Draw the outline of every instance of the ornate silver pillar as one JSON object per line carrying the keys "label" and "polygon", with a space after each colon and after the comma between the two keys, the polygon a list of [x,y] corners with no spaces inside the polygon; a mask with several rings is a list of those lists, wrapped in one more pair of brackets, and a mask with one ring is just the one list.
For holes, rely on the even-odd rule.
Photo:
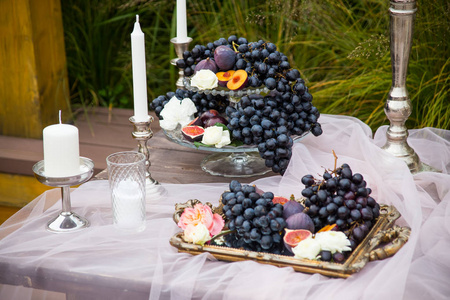
{"label": "ornate silver pillar", "polygon": [[416,9],[416,4],[415,0],[392,0],[390,3],[390,43],[392,74],[392,85],[386,103],[384,110],[390,122],[390,125],[386,133],[387,137],[386,143],[382,148],[393,155],[402,159],[406,162],[412,173],[418,173],[421,169],[421,165],[419,157],[411,147],[407,143],[408,132],[405,123],[411,113],[411,104],[406,85],[407,70],[412,41],[414,20]]}

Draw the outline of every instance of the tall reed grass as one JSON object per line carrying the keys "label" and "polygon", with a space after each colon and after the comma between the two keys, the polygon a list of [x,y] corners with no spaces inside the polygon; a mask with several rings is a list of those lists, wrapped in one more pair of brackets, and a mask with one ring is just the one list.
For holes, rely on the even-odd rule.
{"label": "tall reed grass", "polygon": [[[263,39],[276,43],[281,51],[289,57],[292,65],[299,69],[314,97],[315,104],[322,113],[340,114],[354,116],[367,123],[373,130],[387,122],[383,109],[391,83],[391,70],[389,44],[389,1],[371,0],[275,0],[269,1],[247,0],[188,0],[188,24],[189,34],[195,41],[190,45],[201,44],[234,34],[246,37],[249,41]],[[155,0],[151,1],[129,0],[125,2],[116,0],[99,1],[66,0],[62,1],[68,63],[74,107],[93,105],[132,107],[132,91],[130,39],[135,14],[140,14],[141,25],[146,35],[149,100],[174,89],[178,71],[168,61],[176,56],[169,40],[175,35],[174,2]],[[450,3],[445,0],[418,0],[412,49],[409,64],[407,83],[413,110],[407,124],[408,128],[435,127],[450,129],[450,41]]]}

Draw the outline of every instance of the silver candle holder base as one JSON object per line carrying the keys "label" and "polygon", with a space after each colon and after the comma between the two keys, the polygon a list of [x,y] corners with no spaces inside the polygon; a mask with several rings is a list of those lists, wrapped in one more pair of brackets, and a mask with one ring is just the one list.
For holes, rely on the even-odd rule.
{"label": "silver candle holder base", "polygon": [[134,116],[129,118],[129,121],[133,124],[134,128],[132,135],[134,139],[138,141],[138,152],[144,154],[146,158],[146,197],[151,199],[155,197],[165,195],[166,191],[160,184],[159,182],[152,178],[150,171],[151,164],[150,159],[150,155],[147,143],[149,139],[153,136],[153,132],[151,129],[151,124],[155,118],[149,115],[147,120],[143,121],[136,121]]}
{"label": "silver candle holder base", "polygon": [[49,231],[59,233],[73,232],[88,227],[90,224],[88,220],[71,211],[70,190],[70,186],[78,185],[87,181],[93,176],[94,164],[91,159],[80,157],[80,174],[63,177],[53,177],[45,175],[44,160],[40,161],[34,165],[32,169],[37,180],[45,185],[55,187],[61,187],[62,199],[62,210],[59,215],[54,218],[47,223],[46,228]]}
{"label": "silver candle holder base", "polygon": [[412,174],[424,171],[438,171],[433,168],[421,162],[414,150],[407,142],[408,132],[405,123],[409,117],[412,111],[411,104],[406,85],[406,78],[413,33],[414,18],[417,9],[415,0],[391,0],[389,9],[390,13],[390,43],[392,74],[392,85],[386,103],[384,110],[386,115],[390,122],[390,125],[386,133],[387,140],[382,149],[393,155],[405,161]]}
{"label": "silver candle holder base", "polygon": [[[175,37],[170,40],[170,42],[174,45],[176,54],[177,54],[177,58],[173,59],[170,61],[172,65],[176,66],[177,61],[181,59],[183,59],[183,52],[189,50],[189,46],[190,42],[192,42],[193,39],[189,37],[188,36],[187,41],[183,42],[178,42],[178,39]],[[184,82],[183,84],[184,76],[184,69],[180,68],[179,69],[179,73],[178,71],[179,77],[176,83],[177,90],[178,89],[184,89]]]}

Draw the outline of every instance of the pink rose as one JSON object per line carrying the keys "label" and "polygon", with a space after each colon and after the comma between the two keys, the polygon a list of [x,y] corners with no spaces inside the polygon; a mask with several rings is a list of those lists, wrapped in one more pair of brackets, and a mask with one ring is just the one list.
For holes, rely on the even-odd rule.
{"label": "pink rose", "polygon": [[224,226],[224,221],[219,214],[213,214],[209,206],[198,203],[192,208],[186,208],[182,214],[178,223],[178,226],[183,229],[186,229],[189,224],[195,226],[199,224],[205,225],[209,232],[211,236],[213,236],[221,232],[221,231]]}

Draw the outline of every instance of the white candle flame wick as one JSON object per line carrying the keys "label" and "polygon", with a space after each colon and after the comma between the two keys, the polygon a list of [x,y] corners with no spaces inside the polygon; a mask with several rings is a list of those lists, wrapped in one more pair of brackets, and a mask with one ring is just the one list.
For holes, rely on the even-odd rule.
{"label": "white candle flame wick", "polygon": [[62,119],[61,114],[62,114],[60,109],[59,111],[59,124],[62,124]]}

